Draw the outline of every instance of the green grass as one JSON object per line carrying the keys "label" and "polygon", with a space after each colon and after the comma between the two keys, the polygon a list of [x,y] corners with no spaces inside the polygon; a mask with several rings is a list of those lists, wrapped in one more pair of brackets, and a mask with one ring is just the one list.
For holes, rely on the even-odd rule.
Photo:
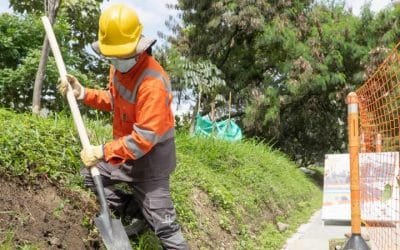
{"label": "green grass", "polygon": [[[184,133],[178,133],[176,137],[178,165],[171,179],[172,194],[178,217],[187,238],[201,247],[209,248],[210,244],[220,244],[218,237],[210,241],[210,235],[217,234],[225,235],[235,249],[280,249],[286,240],[297,228],[301,223],[305,222],[316,209],[320,207],[321,192],[314,182],[307,178],[283,153],[274,150],[264,144],[249,140],[233,143],[212,139],[192,137]],[[71,117],[64,115],[54,115],[47,119],[0,109],[0,127],[4,128],[0,136],[0,173],[15,176],[23,176],[33,181],[37,175],[45,175],[69,188],[82,188],[82,182],[79,175],[80,163],[79,156],[80,146]],[[96,120],[87,120],[86,122],[92,143],[97,144],[107,141],[111,135],[111,127],[106,121]],[[159,244],[152,232],[147,232],[138,238],[134,245],[134,249],[159,249]],[[289,224],[289,230],[279,233],[276,226],[277,221]],[[200,207],[193,198],[196,193],[200,193],[205,205]]]}
{"label": "green grass", "polygon": [[39,248],[33,245],[29,244],[21,244],[15,245],[14,242],[14,232],[10,231],[8,231],[4,240],[2,241],[0,241],[0,250],[15,250],[13,249],[22,250],[39,250]]}
{"label": "green grass", "polygon": [[[243,249],[280,249],[287,237],[297,229],[298,225],[306,220],[314,210],[320,206],[321,194],[319,189],[283,154],[255,141],[246,141],[234,143],[204,138],[195,138],[182,133],[177,136],[178,167],[172,179],[173,197],[180,221],[189,228],[193,235],[199,235],[203,229],[198,221],[190,196],[195,187],[206,192],[215,208],[222,217],[229,217],[221,220],[221,230],[229,228],[239,234],[238,245]],[[290,224],[288,232],[279,233],[274,225],[278,221]]]}
{"label": "green grass", "polygon": [[73,128],[73,124],[70,120],[63,117],[55,116],[50,119],[45,119],[38,117],[27,115],[18,115],[10,111],[0,109],[0,127],[3,128],[0,138],[0,173],[6,173],[15,176],[22,176],[33,179],[40,174],[48,174],[52,179],[74,183],[79,182],[76,177],[79,167],[79,142],[76,136]]}

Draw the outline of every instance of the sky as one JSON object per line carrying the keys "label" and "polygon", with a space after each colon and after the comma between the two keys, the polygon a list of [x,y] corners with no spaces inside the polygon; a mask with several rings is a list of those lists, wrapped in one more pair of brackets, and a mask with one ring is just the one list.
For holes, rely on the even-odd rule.
{"label": "sky", "polygon": [[[177,10],[171,10],[166,7],[166,4],[171,3],[176,3],[178,0],[145,0],[147,1],[139,0],[105,0],[101,6],[102,10],[108,6],[115,3],[124,3],[134,8],[138,14],[141,21],[144,27],[143,34],[150,37],[158,38],[157,34],[158,30],[163,32],[168,33],[168,30],[165,25],[165,21],[169,18],[170,15],[177,15]],[[9,0],[0,0],[0,13],[5,12],[10,12],[8,7],[9,3]]]}
{"label": "sky", "polygon": [[[360,9],[366,2],[370,2],[366,0],[346,0],[345,2],[345,6],[348,8],[352,8],[354,14],[358,15],[360,13]],[[384,8],[389,5],[392,1],[393,0],[372,0],[371,3],[371,9],[375,11],[378,11]]]}
{"label": "sky", "polygon": [[168,30],[165,25],[165,21],[168,20],[170,15],[176,16],[177,12],[176,10],[171,10],[166,7],[167,4],[173,4],[177,2],[177,0],[145,0],[147,1],[139,0],[112,0],[108,1],[104,1],[101,7],[102,10],[115,3],[124,3],[130,6],[136,10],[143,25],[143,35],[151,37],[158,38],[157,34],[158,30],[168,34]]}

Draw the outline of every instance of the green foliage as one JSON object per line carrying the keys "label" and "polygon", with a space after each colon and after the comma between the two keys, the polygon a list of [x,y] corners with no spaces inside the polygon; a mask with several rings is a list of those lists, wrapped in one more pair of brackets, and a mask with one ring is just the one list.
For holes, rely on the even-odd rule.
{"label": "green foliage", "polygon": [[[201,104],[203,109],[210,110],[209,103],[218,101],[219,94],[224,90],[226,84],[224,80],[222,72],[212,63],[208,60],[200,60],[194,62],[180,55],[176,49],[172,48],[163,51],[159,51],[159,57],[161,62],[169,73],[173,83],[173,87],[175,91],[178,91],[178,100],[179,104],[182,98],[187,99],[191,98],[195,101],[198,101],[198,96],[201,92],[203,100]],[[196,100],[192,97],[197,96]]]}
{"label": "green foliage", "polygon": [[[280,222],[285,221],[290,221],[289,226],[287,230],[283,232],[279,232],[277,226],[268,222],[262,224],[260,228],[260,233],[254,238],[248,236],[244,237],[241,243],[242,249],[281,249],[282,244],[287,238],[292,236],[297,230],[299,225],[303,223],[308,220],[310,216],[309,211],[312,210],[315,205],[311,202],[300,202],[298,208],[291,213],[289,219],[285,216],[279,216],[275,219]],[[317,201],[319,203],[321,202]]]}
{"label": "green foliage", "polygon": [[0,119],[2,128],[6,128],[3,132],[0,138],[0,145],[1,149],[0,158],[0,173],[11,173],[18,176],[25,176],[34,178],[39,174],[46,174],[55,179],[61,181],[68,181],[77,182],[76,173],[78,173],[80,164],[78,155],[79,149],[78,140],[73,129],[73,122],[60,116],[56,116],[51,119],[44,119],[39,117],[19,116],[10,111],[0,109]]}
{"label": "green foliage", "polygon": [[4,241],[0,242],[0,250],[8,250],[13,248],[13,241],[14,233],[11,231],[7,232],[7,233]]}
{"label": "green foliage", "polygon": [[42,45],[43,39],[39,36],[32,36],[32,34],[41,34],[42,30],[40,26],[39,20],[31,16],[24,17],[12,15],[5,13],[0,15],[0,69],[7,67],[14,69],[21,64],[23,59],[28,55],[30,49],[34,47],[38,47]]}
{"label": "green foliage", "polygon": [[139,235],[137,240],[135,241],[133,245],[133,249],[140,250],[160,250],[163,248],[162,247],[156,235],[152,232],[148,230],[146,230],[143,234]]}
{"label": "green foliage", "polygon": [[[57,181],[66,185],[80,185],[81,181],[79,172],[81,165],[79,155],[81,149],[80,142],[71,117],[64,114],[60,114],[54,115],[47,119],[27,114],[18,115],[11,111],[0,109],[0,125],[4,130],[0,137],[0,173],[26,177],[33,180],[39,175],[44,174]],[[86,124],[94,132],[89,134],[93,143],[98,142],[98,137],[105,138],[110,137],[109,130],[105,133],[104,129],[109,127],[104,125],[101,121],[91,121]]]}
{"label": "green foliage", "polygon": [[100,4],[104,1],[100,0],[62,0],[61,3],[60,14],[63,15],[70,25],[71,26],[70,33],[70,42],[73,50],[77,52],[81,50],[88,44],[93,42],[97,40],[98,26],[98,22],[100,15]]}
{"label": "green foliage", "polygon": [[383,10],[377,14],[372,13],[369,5],[365,6],[360,17],[355,16],[345,9],[343,2],[321,1],[312,4],[312,1],[198,1],[180,0],[175,7],[182,11],[180,28],[171,40],[181,55],[193,60],[209,60],[219,68],[226,83],[225,91],[235,93],[233,100],[233,108],[246,114],[239,118],[248,135],[271,141],[303,165],[321,161],[325,153],[346,150],[343,143],[346,139],[345,129],[346,113],[344,99],[347,93],[359,86],[376,68],[385,57],[387,50],[395,44],[400,31],[397,19],[400,10],[400,6]]}
{"label": "green foliage", "polygon": [[[104,1],[100,0],[60,0],[61,4],[59,8],[58,15],[69,23],[71,28],[69,30],[70,46],[77,52],[85,47],[85,45],[92,42],[96,39],[98,28],[98,21],[100,14],[100,4]],[[43,0],[10,0],[10,5],[15,12],[22,13],[34,14],[35,16],[44,15],[45,5]]]}
{"label": "green foliage", "polygon": [[189,87],[193,87],[206,94],[214,92],[216,87],[225,86],[225,81],[220,78],[222,72],[218,68],[209,61],[199,62],[195,64],[189,61],[186,61],[183,66],[184,72],[183,77],[183,81],[187,83]]}
{"label": "green foliage", "polygon": [[[271,246],[263,249],[278,249],[283,244],[284,240],[289,234],[283,236],[275,230],[266,229],[256,221],[268,221],[265,211],[269,211],[268,216],[276,217],[293,224],[293,230],[303,221],[307,219],[311,211],[319,206],[320,192],[317,187],[313,184],[282,154],[254,141],[246,141],[238,143],[231,143],[217,140],[201,138],[194,138],[181,133],[177,139],[178,166],[172,178],[172,191],[174,203],[181,223],[194,235],[200,235],[206,230],[202,225],[191,198],[196,190],[201,190],[205,192],[219,215],[218,223],[220,228],[240,235],[237,244],[243,249],[253,249],[251,243],[255,236],[251,231],[241,228],[251,227],[256,231],[260,230],[266,235],[260,236],[260,241],[266,238],[275,243],[265,243],[264,246]],[[297,215],[294,211],[300,211]]]}
{"label": "green foliage", "polygon": [[[31,50],[16,69],[6,68],[0,70],[0,91],[1,95],[0,100],[0,104],[5,107],[9,107],[18,110],[27,110],[31,103],[34,83],[34,77],[37,70],[37,66],[39,62],[40,54],[40,50]],[[55,88],[55,83],[57,82],[58,74],[56,70],[54,61],[50,61],[48,65],[48,75],[45,83],[48,87],[43,90],[42,95],[49,95],[54,97],[56,93]],[[46,100],[45,105],[47,107],[51,107],[60,109],[60,102],[54,102],[54,98]]]}
{"label": "green foliage", "polygon": [[53,211],[53,215],[58,218],[62,218],[61,217],[63,214],[65,206],[71,202],[69,199],[65,199],[63,200],[59,203],[58,207],[56,207]]}
{"label": "green foliage", "polygon": [[22,250],[39,250],[39,248],[35,246],[30,244],[26,244],[22,243],[17,245],[17,247],[14,243],[14,232],[10,231],[8,231],[7,233],[6,231],[6,236],[4,240],[2,241],[0,241],[0,250],[11,250],[15,249]]}
{"label": "green foliage", "polygon": [[[43,28],[39,18],[31,15],[25,15],[21,16],[4,13],[0,15],[0,66],[0,86],[0,106],[7,107],[20,111],[26,111],[30,109],[36,72],[38,67],[41,53],[40,45],[41,46],[43,37],[39,36],[32,36],[32,33],[43,34]],[[95,86],[95,82],[88,79],[94,79],[94,73],[84,75],[78,68],[82,64],[82,60],[77,54],[69,53],[68,47],[70,44],[70,39],[68,33],[70,26],[66,21],[60,17],[54,28],[58,40],[62,49],[63,57],[64,61],[67,66],[68,72],[74,75],[86,86]],[[59,74],[52,56],[48,61],[42,91],[43,107],[52,110],[62,110],[65,106],[66,102],[60,101],[60,97],[57,92],[56,87]]]}
{"label": "green foliage", "polygon": [[[344,97],[348,88],[344,71],[350,68],[343,62],[357,62],[361,58],[352,58],[357,55],[347,49],[359,47],[353,40],[355,33],[354,25],[356,18],[346,12],[339,6],[327,7],[323,5],[316,5],[311,9],[303,12],[293,21],[284,16],[275,16],[272,22],[265,25],[264,33],[258,37],[256,46],[258,47],[255,61],[271,65],[277,72],[273,71],[264,75],[265,81],[263,86],[257,87],[261,89],[273,87],[277,90],[274,103],[268,102],[264,104],[264,110],[258,111],[256,107],[261,106],[252,100],[247,109],[245,120],[246,129],[251,129],[251,134],[275,140],[276,145],[292,156],[301,159],[303,164],[309,164],[314,161],[323,159],[323,155],[327,152],[340,149],[345,138],[344,129],[340,127],[343,123],[338,125],[337,119],[345,120]],[[350,65],[353,72],[361,70],[359,66]],[[265,119],[257,119],[252,113],[264,115]],[[259,96],[267,100],[268,93]],[[272,58],[268,56],[268,52],[275,54]]]}
{"label": "green foliage", "polygon": [[[21,111],[30,110],[32,99],[34,81],[39,62],[44,37],[44,33],[40,16],[44,14],[44,1],[27,1],[10,1],[10,5],[18,14],[10,14],[4,13],[0,15],[0,106],[12,108]],[[69,73],[73,74],[87,86],[93,86],[98,82],[102,85],[106,84],[107,69],[108,65],[102,60],[88,53],[84,49],[87,44],[96,40],[98,27],[98,20],[100,13],[100,0],[87,0],[81,1],[69,0],[62,1],[54,27],[58,42],[63,54],[63,58]],[[65,102],[54,101],[57,95],[55,86],[58,78],[58,72],[53,61],[49,60],[45,73],[42,91],[43,107],[52,110],[61,110],[65,106]],[[91,79],[97,78],[96,82]]]}
{"label": "green foliage", "polygon": [[280,249],[282,243],[280,242],[284,241],[284,237],[276,228],[273,224],[268,223],[263,227],[261,235],[255,240],[246,242],[248,244],[247,247],[254,249]]}

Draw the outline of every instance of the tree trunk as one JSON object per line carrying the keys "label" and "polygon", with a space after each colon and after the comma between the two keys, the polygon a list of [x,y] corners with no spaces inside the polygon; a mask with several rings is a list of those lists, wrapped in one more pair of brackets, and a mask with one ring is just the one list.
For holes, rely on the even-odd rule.
{"label": "tree trunk", "polygon": [[189,130],[190,134],[194,134],[195,130],[196,115],[197,115],[200,109],[201,102],[201,98],[202,92],[200,89],[197,102],[193,111],[191,119],[190,126]]}
{"label": "tree trunk", "polygon": [[[49,54],[50,49],[48,41],[47,36],[45,36],[43,44],[41,56],[37,73],[36,74],[33,93],[32,104],[32,110],[33,114],[39,114],[41,107],[41,93],[43,81],[44,80],[45,70]],[[60,0],[46,0],[48,4],[48,16],[51,24],[55,23],[55,18],[60,4]]]}

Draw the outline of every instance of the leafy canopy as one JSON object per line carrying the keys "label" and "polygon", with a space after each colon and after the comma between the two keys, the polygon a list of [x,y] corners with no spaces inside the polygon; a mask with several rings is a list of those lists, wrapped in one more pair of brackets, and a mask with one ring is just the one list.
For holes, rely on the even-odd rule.
{"label": "leafy canopy", "polygon": [[347,93],[359,86],[385,57],[387,50],[395,44],[400,31],[396,19],[400,10],[399,6],[386,9],[375,15],[367,4],[359,17],[346,10],[342,2],[323,1],[312,3],[314,1],[286,0],[281,1],[235,0],[200,1],[181,0],[173,7],[181,10],[181,23],[169,21],[170,26],[176,34],[169,39],[182,56],[194,61],[209,60],[219,68],[226,83],[226,88],[220,90],[225,97],[230,92],[235,93],[233,99],[234,109],[245,114],[238,118],[249,136],[255,136],[269,141],[306,165],[323,159],[325,153],[345,150],[346,132],[346,112],[344,100]]}

